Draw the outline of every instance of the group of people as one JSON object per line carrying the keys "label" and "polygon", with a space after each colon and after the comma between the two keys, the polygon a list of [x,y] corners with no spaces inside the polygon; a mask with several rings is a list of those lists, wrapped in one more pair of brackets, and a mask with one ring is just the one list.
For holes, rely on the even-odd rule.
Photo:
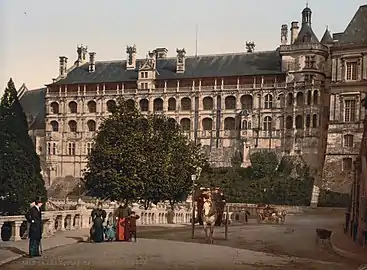
{"label": "group of people", "polygon": [[[115,240],[118,241],[131,241],[133,238],[136,243],[137,236],[136,231],[136,220],[140,218],[136,213],[129,208],[127,204],[123,206],[121,205],[117,208],[112,219],[108,220],[105,225],[107,215],[105,210],[101,209],[103,204],[99,203],[97,208],[93,209],[91,213],[93,225],[90,232],[91,238],[94,242],[103,242],[104,240],[111,241]],[[41,208],[43,204],[41,198],[37,197],[31,204],[29,209],[25,215],[26,220],[29,224],[28,236],[29,240],[29,257],[36,257],[41,256],[42,249],[41,246],[41,242],[43,230],[42,215]]]}
{"label": "group of people", "polygon": [[136,243],[136,220],[140,218],[135,212],[131,210],[129,206],[126,203],[124,206],[120,205],[114,213],[113,217],[106,219],[107,215],[106,211],[102,209],[102,205],[103,204],[99,203],[96,209],[92,210],[91,214],[93,225],[90,232],[90,237],[94,242],[113,241],[131,241],[133,238]]}

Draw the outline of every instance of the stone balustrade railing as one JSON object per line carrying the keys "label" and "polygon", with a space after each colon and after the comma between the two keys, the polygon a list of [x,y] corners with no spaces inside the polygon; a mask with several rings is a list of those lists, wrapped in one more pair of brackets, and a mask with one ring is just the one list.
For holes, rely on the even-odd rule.
{"label": "stone balustrade railing", "polygon": [[[84,205],[87,209],[92,209],[97,206],[96,205],[97,201],[96,199],[87,199],[89,200],[83,199],[79,200],[66,197],[65,199],[55,198],[49,198],[49,200],[46,204],[46,209],[49,210],[61,210],[74,209],[76,208],[78,204],[83,203]],[[168,210],[170,207],[168,202],[161,202],[155,205],[151,205],[155,208]],[[116,202],[104,201],[102,202],[104,210],[105,209],[110,208],[115,208],[117,204]],[[176,205],[177,209],[184,207],[190,207],[190,203],[180,203]],[[144,207],[141,205],[136,205],[137,207],[142,208]]]}
{"label": "stone balustrade railing", "polygon": [[[86,208],[84,203],[76,206],[77,210],[47,211],[43,212],[43,237],[51,237],[56,231],[75,230],[85,228],[90,228],[92,224],[91,215],[91,210]],[[0,216],[0,227],[2,232],[2,236],[8,234],[10,236],[0,238],[3,240],[17,241],[26,237],[28,224],[24,216]],[[137,221],[137,225],[152,225],[167,224],[169,219],[169,211],[165,208],[161,207],[154,207],[148,210],[141,209],[137,204],[134,204],[132,208],[140,217]],[[175,209],[171,216],[172,222],[178,224],[189,224],[192,217],[191,210],[184,207],[180,207]],[[107,220],[112,220],[115,208],[110,207],[104,209],[107,213]]]}

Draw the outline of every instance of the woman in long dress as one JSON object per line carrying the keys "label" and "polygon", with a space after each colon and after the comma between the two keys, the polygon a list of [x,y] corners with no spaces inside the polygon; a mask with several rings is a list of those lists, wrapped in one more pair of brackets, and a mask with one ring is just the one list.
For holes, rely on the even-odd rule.
{"label": "woman in long dress", "polygon": [[96,209],[93,209],[91,213],[92,221],[93,222],[94,234],[92,235],[94,243],[95,242],[101,242],[104,240],[103,233],[104,235],[103,224],[104,223],[106,216],[106,211],[102,209],[102,203],[99,203]]}
{"label": "woman in long dress", "polygon": [[124,206],[120,205],[116,210],[115,214],[116,222],[116,240],[119,241],[129,241],[130,237],[129,228],[129,224],[128,219],[131,214],[131,210],[128,206],[126,202]]}

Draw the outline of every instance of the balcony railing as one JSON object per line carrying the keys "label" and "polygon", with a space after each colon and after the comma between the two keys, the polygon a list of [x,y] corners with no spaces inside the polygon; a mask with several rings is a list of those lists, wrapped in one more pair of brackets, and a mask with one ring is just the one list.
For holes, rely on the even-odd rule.
{"label": "balcony railing", "polygon": [[[220,91],[233,90],[242,90],[261,89],[284,88],[286,87],[286,83],[270,83],[244,84],[222,85],[220,84],[208,86],[201,86],[197,85],[193,86],[164,87],[157,87],[154,89],[140,89],[136,88],[132,89],[120,89],[90,90],[86,91],[82,90],[78,91],[70,91],[66,90],[53,92],[47,92],[45,97],[55,97],[78,96],[92,96],[105,94],[106,95],[119,95],[123,93],[126,94],[147,94],[155,92],[156,93],[162,93],[191,92],[195,91],[214,90]],[[295,85],[304,85],[304,82]]]}

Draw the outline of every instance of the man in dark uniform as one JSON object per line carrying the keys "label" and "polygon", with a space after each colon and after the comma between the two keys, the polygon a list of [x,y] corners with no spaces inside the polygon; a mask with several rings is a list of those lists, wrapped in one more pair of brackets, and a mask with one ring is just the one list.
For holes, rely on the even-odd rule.
{"label": "man in dark uniform", "polygon": [[28,235],[30,240],[29,243],[29,256],[32,257],[40,256],[40,242],[42,238],[43,225],[42,222],[42,215],[41,211],[42,203],[40,198],[36,198],[34,202],[34,206],[30,208],[30,209],[25,216],[27,221],[30,223],[29,231]]}

